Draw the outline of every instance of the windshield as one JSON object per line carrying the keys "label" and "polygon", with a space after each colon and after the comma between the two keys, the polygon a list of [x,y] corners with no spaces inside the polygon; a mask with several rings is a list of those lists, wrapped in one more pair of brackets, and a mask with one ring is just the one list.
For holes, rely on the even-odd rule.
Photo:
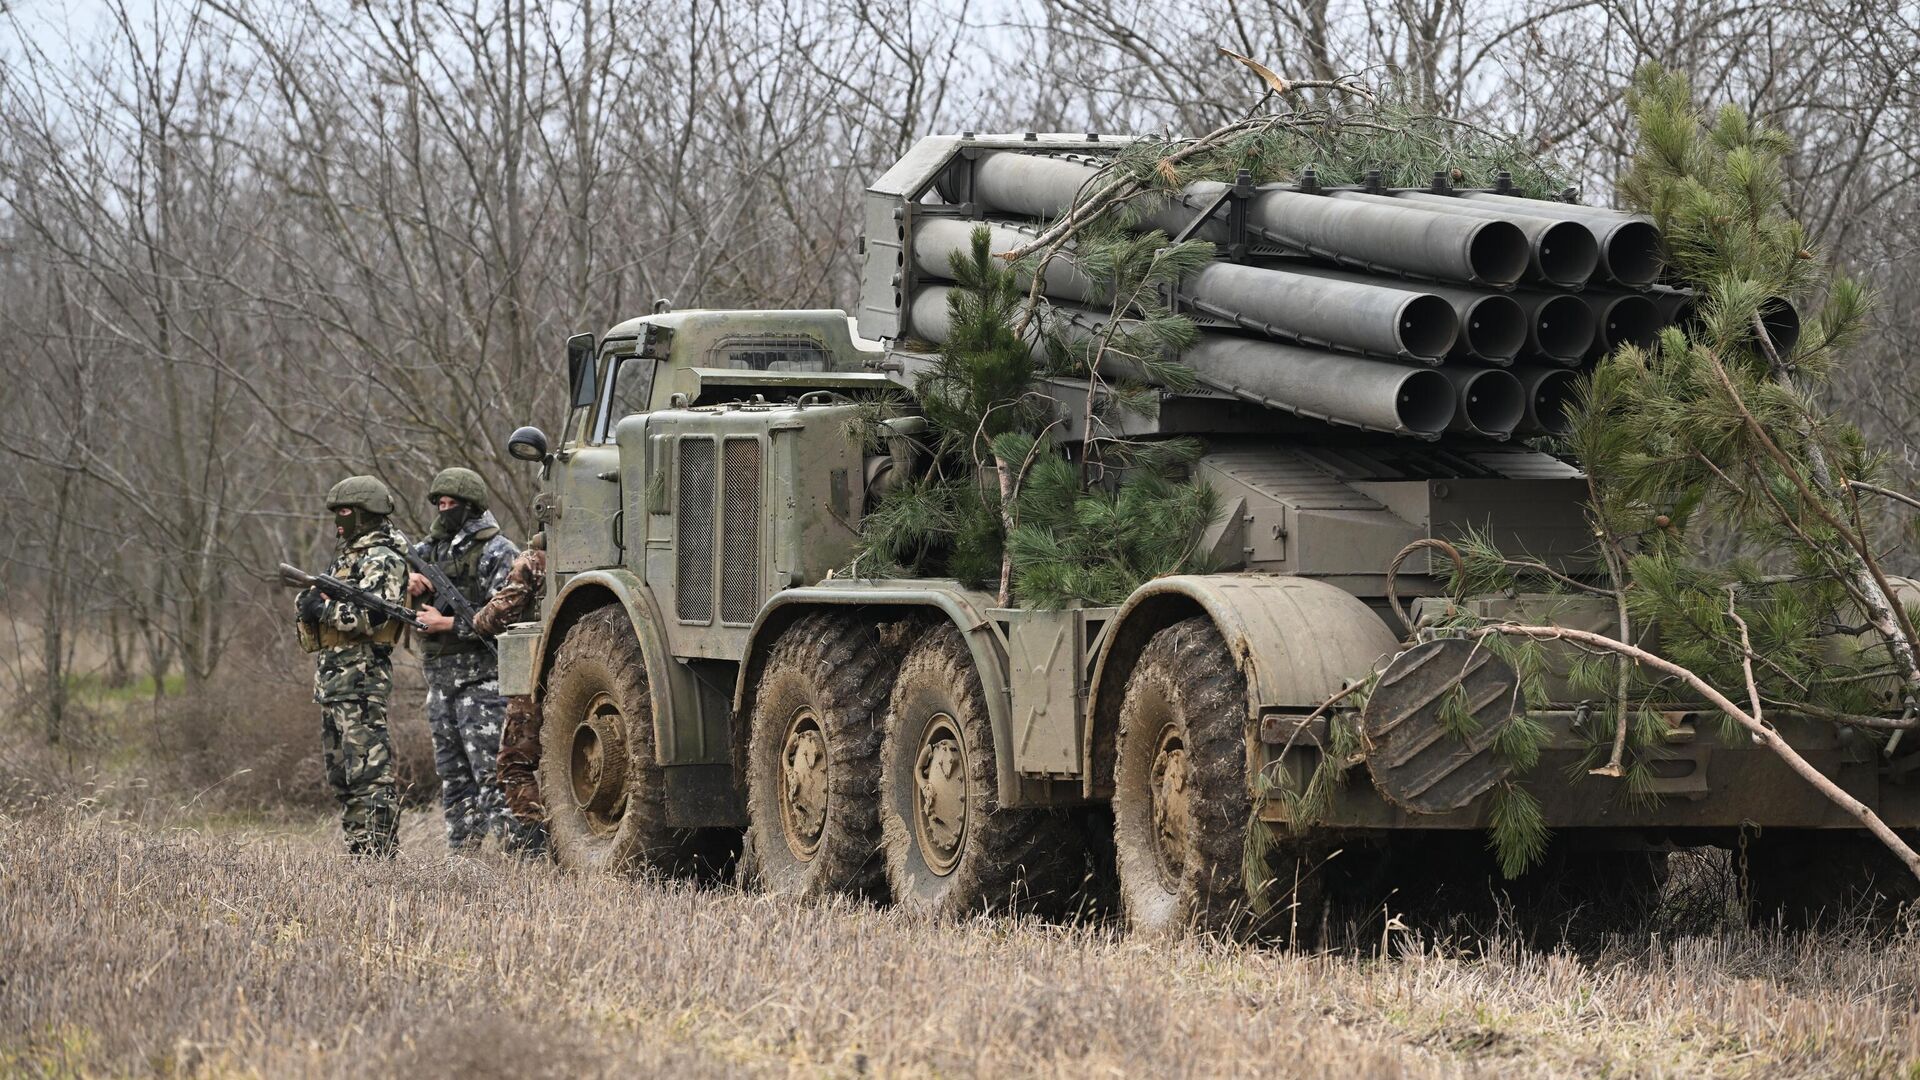
{"label": "windshield", "polygon": [[648,410],[656,361],[645,357],[628,356],[616,358],[595,430],[594,443],[605,443],[611,438],[613,426],[623,417]]}

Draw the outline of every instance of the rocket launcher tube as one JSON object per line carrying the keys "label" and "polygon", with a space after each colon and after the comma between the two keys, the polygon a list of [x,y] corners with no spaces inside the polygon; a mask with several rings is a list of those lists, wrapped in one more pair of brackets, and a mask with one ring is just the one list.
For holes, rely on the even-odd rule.
{"label": "rocket launcher tube", "polygon": [[[1450,302],[1425,290],[1394,288],[1373,280],[1339,280],[1217,261],[1204,267],[1180,284],[1181,299],[1205,314],[1281,340],[1429,365],[1439,363],[1454,346],[1459,320]],[[969,251],[973,232],[981,223],[953,218],[922,217],[912,234],[915,266],[922,275],[951,278],[951,257]],[[1051,299],[1084,302],[1096,295],[1093,285],[1067,253],[1047,261],[1041,291]],[[1004,251],[1031,240],[1038,233],[1026,226],[986,222],[995,251]]]}
{"label": "rocket launcher tube", "polygon": [[1598,334],[1598,316],[1593,308],[1580,294],[1516,291],[1512,296],[1527,315],[1527,349],[1537,357],[1570,367],[1578,366],[1592,351]]}
{"label": "rocket launcher tube", "polygon": [[1533,199],[1536,207],[1524,212],[1503,207],[1496,208],[1450,196],[1421,192],[1397,192],[1390,197],[1356,193],[1341,193],[1339,197],[1373,200],[1386,198],[1441,212],[1460,214],[1479,218],[1508,220],[1520,227],[1530,242],[1530,277],[1559,287],[1576,288],[1583,286],[1599,270],[1600,254],[1598,239],[1586,221],[1551,213],[1555,204]]}
{"label": "rocket launcher tube", "polygon": [[1579,389],[1578,374],[1570,369],[1538,365],[1517,365],[1511,372],[1519,380],[1525,399],[1525,416],[1514,433],[1528,436],[1565,434],[1570,428],[1568,410],[1573,404]]}
{"label": "rocket launcher tube", "polygon": [[1269,268],[1289,274],[1349,282],[1369,287],[1435,295],[1448,302],[1455,312],[1458,330],[1450,356],[1476,358],[1495,365],[1510,364],[1528,341],[1527,313],[1510,294],[1478,291],[1464,287],[1410,282],[1398,279],[1373,277],[1289,260],[1282,263],[1268,264]]}
{"label": "rocket launcher tube", "polygon": [[1416,368],[1272,342],[1205,332],[1181,357],[1203,384],[1274,409],[1339,425],[1435,439],[1453,420],[1457,401],[1453,386],[1441,369]]}
{"label": "rocket launcher tube", "polygon": [[[1411,206],[1368,204],[1270,186],[1258,189],[1247,203],[1248,227],[1255,235],[1277,245],[1366,270],[1504,287],[1520,280],[1528,265],[1528,240],[1519,227],[1508,221],[1451,215]],[[971,196],[975,205],[988,211],[1044,219],[1058,219],[1080,198],[1097,188],[1100,166],[1087,161],[989,150],[974,162]],[[1198,212],[1216,203],[1226,186],[1216,182],[1195,182],[1176,194],[1138,199],[1143,225],[1178,235]],[[1212,222],[1196,234],[1219,239],[1223,226]]]}
{"label": "rocket launcher tube", "polygon": [[[1203,330],[1199,341],[1180,357],[1202,385],[1271,408],[1307,418],[1362,429],[1435,439],[1454,417],[1455,395],[1452,383],[1438,371]],[[938,345],[949,334],[948,286],[934,285],[920,289],[911,303],[912,333]],[[1065,303],[1046,307],[1043,318],[1072,336],[1098,332],[1104,313]],[[1128,364],[1106,362],[1101,373],[1111,378],[1145,379],[1147,374]]]}
{"label": "rocket launcher tube", "polygon": [[1664,286],[1655,286],[1646,293],[1659,309],[1662,320],[1669,324],[1687,324],[1695,318],[1695,295],[1691,290]]}
{"label": "rocket launcher tube", "polygon": [[1480,192],[1464,192],[1455,197],[1477,204],[1518,213],[1539,213],[1542,205],[1549,207],[1554,213],[1587,222],[1599,243],[1602,274],[1613,281],[1630,288],[1643,287],[1657,281],[1664,263],[1664,246],[1658,229],[1651,218],[1610,209],[1569,203],[1552,203],[1512,196]]}
{"label": "rocket launcher tube", "polygon": [[[973,231],[983,224],[989,228],[991,249],[996,253],[1010,250],[1033,240],[1039,233],[1032,228],[1001,223],[978,222],[959,218],[925,216],[916,219],[911,236],[915,269],[922,275],[948,280],[953,276],[952,259],[956,254],[964,258],[970,254]],[[1052,298],[1081,302],[1090,300],[1095,292],[1093,284],[1080,270],[1071,257],[1063,255],[1048,260],[1043,272],[1042,292]],[[1020,284],[1025,288],[1032,283],[1027,275],[1021,275]]]}
{"label": "rocket launcher tube", "polygon": [[1430,292],[1399,289],[1217,261],[1182,280],[1179,293],[1197,310],[1267,336],[1317,346],[1432,365],[1440,362],[1454,346],[1460,322],[1451,302]]}
{"label": "rocket launcher tube", "polygon": [[1525,417],[1525,393],[1519,380],[1506,370],[1455,365],[1439,369],[1453,384],[1459,401],[1448,430],[1473,433],[1501,440],[1508,438]]}
{"label": "rocket launcher tube", "polygon": [[1614,293],[1590,290],[1579,295],[1591,308],[1599,326],[1593,355],[1605,355],[1627,343],[1649,348],[1656,341],[1665,322],[1657,304],[1642,293]]}

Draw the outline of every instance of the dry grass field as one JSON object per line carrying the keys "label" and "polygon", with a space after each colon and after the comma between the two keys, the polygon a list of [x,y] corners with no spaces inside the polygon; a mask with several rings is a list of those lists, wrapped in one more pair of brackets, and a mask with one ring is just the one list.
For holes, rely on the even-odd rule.
{"label": "dry grass field", "polygon": [[863,905],[800,905],[689,884],[592,880],[490,854],[448,862],[429,817],[409,812],[405,854],[394,864],[358,864],[338,858],[327,822],[215,827],[180,816],[112,814],[43,801],[0,811],[0,1075],[419,1076],[791,1075],[997,1076],[1920,1075],[1920,933],[1897,931],[1793,937],[1726,928],[1670,939],[1648,932],[1583,955],[1522,950],[1495,938],[1448,945],[1393,932],[1328,954],[1299,955],[1268,947],[1129,941],[1110,928],[1001,919],[932,926]]}
{"label": "dry grass field", "polygon": [[1678,856],[1667,905],[1632,933],[1557,950],[1521,947],[1510,932],[1434,934],[1390,929],[1402,911],[1360,913],[1326,953],[1298,954],[1267,946],[1129,940],[1112,927],[1002,918],[939,926],[860,904],[804,905],[678,882],[594,880],[492,854],[448,861],[435,813],[415,686],[399,697],[395,727],[412,802],[399,861],[366,865],[341,858],[317,763],[317,724],[300,683],[263,661],[260,672],[193,701],[171,698],[158,707],[95,693],[58,748],[37,740],[30,727],[0,731],[0,1076],[305,1076],[504,1077],[653,1075],[974,1076],[1920,1075],[1920,926],[1803,936],[1749,931],[1725,915],[1732,890],[1724,862]]}

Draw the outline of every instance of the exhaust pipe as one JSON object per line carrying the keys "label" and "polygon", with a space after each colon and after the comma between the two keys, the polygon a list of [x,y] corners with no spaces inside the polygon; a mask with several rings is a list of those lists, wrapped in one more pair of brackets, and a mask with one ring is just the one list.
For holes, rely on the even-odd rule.
{"label": "exhaust pipe", "polygon": [[1459,401],[1448,430],[1477,434],[1498,440],[1506,440],[1524,419],[1526,410],[1526,395],[1519,380],[1505,369],[1479,368],[1455,365],[1440,370],[1453,383]]}
{"label": "exhaust pipe", "polygon": [[1516,434],[1531,436],[1557,436],[1566,434],[1570,429],[1569,410],[1576,400],[1579,389],[1579,373],[1563,368],[1520,364],[1511,371],[1519,381],[1524,396],[1525,412],[1522,422],[1515,430]]}
{"label": "exhaust pipe", "polygon": [[1567,367],[1577,367],[1592,351],[1598,332],[1597,318],[1592,307],[1578,294],[1521,291],[1512,294],[1527,315],[1527,346],[1531,353]]}
{"label": "exhaust pipe", "polygon": [[[1511,221],[1525,233],[1531,245],[1530,276],[1546,283],[1568,288],[1580,288],[1598,271],[1600,258],[1599,243],[1587,224],[1576,219],[1553,214],[1553,203],[1540,202],[1536,210],[1511,212],[1466,201],[1456,197],[1423,192],[1397,192],[1391,199],[1443,212]],[[1383,196],[1357,195],[1371,200]],[[1342,197],[1355,197],[1356,193],[1343,193]]]}
{"label": "exhaust pipe", "polygon": [[[1547,203],[1555,214],[1587,222],[1598,242],[1602,275],[1621,285],[1636,288],[1651,284],[1658,279],[1664,264],[1664,246],[1658,229],[1650,218],[1609,209],[1569,203]],[[1528,213],[1530,208],[1543,205],[1543,201],[1483,192],[1463,192],[1458,198],[1519,213]]]}

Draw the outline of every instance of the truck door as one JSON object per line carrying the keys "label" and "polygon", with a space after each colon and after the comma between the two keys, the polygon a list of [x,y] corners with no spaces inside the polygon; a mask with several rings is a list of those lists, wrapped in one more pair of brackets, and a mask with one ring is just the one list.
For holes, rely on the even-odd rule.
{"label": "truck door", "polygon": [[553,480],[557,504],[552,522],[556,542],[549,545],[556,573],[569,573],[621,565],[626,528],[622,507],[618,448],[614,445],[613,428],[622,416],[646,410],[657,361],[634,355],[631,341],[609,347],[601,356],[599,395],[580,442],[563,451]]}

